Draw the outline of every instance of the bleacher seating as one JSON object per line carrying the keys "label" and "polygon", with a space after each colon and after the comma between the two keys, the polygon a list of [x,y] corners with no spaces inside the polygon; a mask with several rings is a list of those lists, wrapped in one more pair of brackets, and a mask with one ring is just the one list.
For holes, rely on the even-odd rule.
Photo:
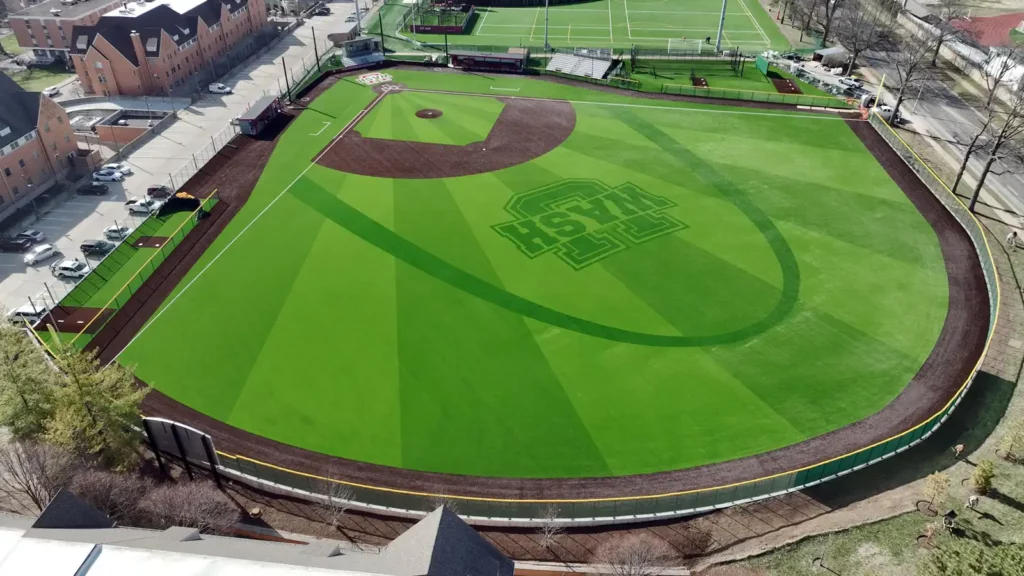
{"label": "bleacher seating", "polygon": [[348,70],[368,67],[384,61],[385,59],[384,55],[380,53],[372,53],[365,55],[351,58],[347,57],[342,58],[342,64],[344,69]]}
{"label": "bleacher seating", "polygon": [[612,61],[566,54],[555,54],[550,61],[546,70],[554,71],[566,74],[598,79],[603,78],[612,64]]}

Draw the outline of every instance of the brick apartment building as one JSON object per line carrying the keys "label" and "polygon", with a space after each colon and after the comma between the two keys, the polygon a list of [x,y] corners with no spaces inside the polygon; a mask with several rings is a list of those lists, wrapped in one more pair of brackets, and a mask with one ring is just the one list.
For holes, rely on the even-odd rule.
{"label": "brick apartment building", "polygon": [[25,8],[11,14],[9,18],[11,27],[19,45],[34,56],[37,62],[46,63],[61,60],[71,65],[68,55],[72,28],[76,26],[97,24],[102,14],[118,8],[122,5],[122,0],[47,0],[34,4],[25,1]]}
{"label": "brick apartment building", "polygon": [[37,92],[27,92],[4,74],[0,74],[0,132],[0,220],[29,202],[64,176],[73,165],[78,149],[78,144],[68,117],[63,109],[49,98]]}
{"label": "brick apartment building", "polygon": [[70,51],[74,67],[85,92],[98,95],[171,95],[201,91],[204,86],[267,43],[269,31],[265,0],[158,0],[150,3],[134,2],[106,14],[94,25],[77,26],[72,30]]}

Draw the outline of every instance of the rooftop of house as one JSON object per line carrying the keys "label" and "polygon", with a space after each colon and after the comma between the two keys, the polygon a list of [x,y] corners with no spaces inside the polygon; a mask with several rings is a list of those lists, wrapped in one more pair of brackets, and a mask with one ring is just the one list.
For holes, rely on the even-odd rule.
{"label": "rooftop of house", "polygon": [[37,92],[29,92],[17,84],[5,74],[0,73],[0,102],[5,103],[0,108],[0,149],[35,129],[38,118],[41,94]]}
{"label": "rooftop of house", "polygon": [[183,576],[224,576],[242,574],[250,576],[382,576],[480,574],[491,576],[512,576],[514,564],[452,512],[440,507],[381,550],[343,550],[336,542],[320,541],[306,545],[263,541],[205,535],[192,528],[174,527],[162,531],[115,527],[109,518],[69,492],[61,491],[37,519],[0,514],[0,574],[45,574],[49,576],[110,576],[128,573]]}
{"label": "rooftop of house", "polygon": [[44,18],[67,19],[76,19],[88,14],[104,9],[109,9],[110,6],[122,4],[122,0],[45,0],[29,7],[10,15],[13,18]]}
{"label": "rooftop of house", "polygon": [[147,57],[159,56],[165,32],[178,47],[197,37],[200,18],[208,27],[218,23],[222,17],[221,5],[227,6],[230,13],[248,4],[248,0],[158,0],[150,3],[139,2],[128,4],[128,8],[119,9],[104,15],[95,26],[75,26],[72,31],[71,54],[85,54],[92,45],[96,36],[100,35],[136,67],[139,63],[131,38],[131,32],[138,32]]}

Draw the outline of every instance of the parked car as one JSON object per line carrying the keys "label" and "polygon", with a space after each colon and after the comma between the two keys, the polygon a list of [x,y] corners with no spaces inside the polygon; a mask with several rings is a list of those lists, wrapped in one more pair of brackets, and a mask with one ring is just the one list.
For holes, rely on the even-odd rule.
{"label": "parked car", "polygon": [[105,195],[109,190],[109,186],[96,182],[92,182],[77,188],[77,194],[82,195],[97,195],[95,196]]}
{"label": "parked car", "polygon": [[41,244],[32,248],[23,258],[24,263],[28,265],[34,265],[55,257],[59,257],[61,254],[55,246],[50,244]]}
{"label": "parked car", "polygon": [[894,109],[888,105],[879,105],[874,108],[880,116],[887,122],[894,125],[899,124],[902,120],[902,114],[896,112],[895,117],[894,116]]}
{"label": "parked car", "polygon": [[55,96],[60,94],[60,89],[57,87],[50,87],[43,90],[42,93],[46,96],[51,98]]}
{"label": "parked car", "polygon": [[358,18],[354,15],[356,14],[352,14],[347,17],[346,16],[345,22],[348,23],[356,22]]}
{"label": "parked car", "polygon": [[45,240],[45,235],[41,232],[37,230],[33,229],[26,229],[16,235],[15,238],[24,239],[28,240],[33,244],[41,242]]}
{"label": "parked car", "polygon": [[794,52],[788,52],[780,55],[781,58],[787,60],[795,62],[800,62],[804,60],[803,56],[798,53]]}
{"label": "parked car", "polygon": [[148,214],[155,212],[163,205],[163,202],[148,197],[143,199],[137,198],[129,199],[125,204],[129,212],[129,213]]}
{"label": "parked car", "polygon": [[165,185],[155,185],[147,188],[146,192],[146,196],[153,199],[164,200],[171,197],[174,193],[173,189]]}
{"label": "parked car", "polygon": [[70,260],[64,260],[53,263],[50,267],[51,273],[58,278],[81,278],[87,275],[90,271],[89,267],[86,263],[76,259]]}
{"label": "parked car", "polygon": [[112,225],[103,230],[104,237],[110,240],[122,240],[128,237],[131,233],[132,229],[124,225]]}
{"label": "parked car", "polygon": [[321,6],[314,9],[311,13],[311,15],[316,16],[327,16],[331,14],[331,12],[329,8],[325,6]]}
{"label": "parked car", "polygon": [[846,88],[853,88],[858,89],[863,88],[863,83],[861,80],[851,77],[842,77],[837,80],[839,84]]}
{"label": "parked car", "polygon": [[24,252],[33,244],[29,239],[21,238],[11,237],[13,238],[6,238],[0,239],[0,252]]}
{"label": "parked car", "polygon": [[46,315],[49,308],[41,304],[31,303],[33,304],[25,304],[12,310],[7,314],[7,318],[10,323],[21,326],[26,322],[34,325]]}
{"label": "parked car", "polygon": [[115,170],[102,169],[93,173],[93,180],[99,182],[114,182],[121,181],[125,178],[122,173]]}
{"label": "parked car", "polygon": [[233,89],[221,83],[213,83],[208,86],[209,92],[215,94],[231,94]]}
{"label": "parked car", "polygon": [[103,170],[109,170],[119,172],[124,176],[128,176],[133,174],[131,167],[126,164],[122,163],[110,163],[112,164],[107,164],[102,167]]}
{"label": "parked car", "polygon": [[106,240],[98,239],[91,240],[87,240],[80,245],[80,250],[87,256],[102,256],[114,249],[115,244]]}

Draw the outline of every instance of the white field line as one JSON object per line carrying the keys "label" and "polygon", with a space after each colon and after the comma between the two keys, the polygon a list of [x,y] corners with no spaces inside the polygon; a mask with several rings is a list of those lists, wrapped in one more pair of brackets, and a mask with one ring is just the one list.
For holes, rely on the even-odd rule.
{"label": "white field line", "polygon": [[770,40],[765,33],[763,29],[759,24],[747,6],[745,0],[739,0],[739,1],[747,15],[756,28],[760,33],[766,43],[770,45]]}
{"label": "white field line", "polygon": [[535,17],[531,29],[530,37],[531,41],[534,41],[534,36],[536,27],[540,12],[540,8],[538,6],[535,13]]}
{"label": "white field line", "polygon": [[612,12],[611,8],[612,0],[607,0],[608,4],[607,6],[608,8],[609,25],[608,25],[610,41],[614,43],[613,22]]}
{"label": "white field line", "polygon": [[630,39],[633,38],[631,30],[628,5],[628,0],[623,0],[626,21],[627,27],[627,32]]}
{"label": "white field line", "polygon": [[[783,113],[755,112],[736,110],[718,110],[682,107],[648,105],[574,100],[523,96],[508,96],[504,98],[513,99],[552,102],[567,102],[571,104],[648,109],[698,113],[711,113],[756,116],[766,116],[815,120],[846,121],[841,116],[812,113],[797,114]],[[404,88],[400,91],[411,92],[491,98],[488,94],[458,92],[454,91]]]}
{"label": "white field line", "polygon": [[507,88],[495,87],[491,86],[490,89],[493,90],[505,91],[518,92],[520,91],[520,88]]}
{"label": "white field line", "polygon": [[321,134],[330,124],[330,122],[323,122],[324,126],[318,131],[315,133],[311,133],[308,135],[313,136],[317,136]]}
{"label": "white field line", "polygon": [[571,42],[571,32],[572,24],[570,23],[568,28],[567,37],[567,42]]}
{"label": "white field line", "polygon": [[300,179],[318,162],[320,158],[330,150],[336,142],[346,134],[387,95],[387,91],[383,91],[369,105],[358,113],[339,133],[315,159],[238,233],[235,237],[231,239],[225,247],[187,284],[152,318],[138,332],[114,357],[110,362],[113,362],[129,347],[181,297],[234,243],[282,197]]}
{"label": "white field line", "polygon": [[481,19],[479,28],[477,28],[478,31],[482,31],[484,27],[486,20],[488,13],[489,15],[489,9],[486,13],[485,11],[483,18]]}
{"label": "white field line", "polygon": [[[579,30],[581,29],[588,30],[608,30],[607,26],[583,26],[571,24],[567,25],[550,25],[549,28],[554,29],[565,29],[574,27]],[[512,24],[508,25],[501,24],[495,25],[492,24],[491,28],[524,28],[524,25],[516,25]]]}
{"label": "white field line", "polygon": [[[707,15],[720,16],[721,12],[702,12],[680,11],[662,11],[640,10],[633,10],[632,14],[668,14],[684,16],[691,15]],[[731,12],[727,11],[727,15],[743,15],[745,12]]]}

